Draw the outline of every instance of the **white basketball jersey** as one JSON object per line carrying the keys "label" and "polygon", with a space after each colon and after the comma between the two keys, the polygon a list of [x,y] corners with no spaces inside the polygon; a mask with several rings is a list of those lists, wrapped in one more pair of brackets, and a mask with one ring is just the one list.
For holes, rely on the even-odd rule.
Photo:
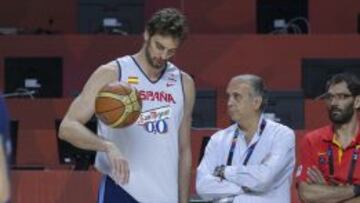
{"label": "white basketball jersey", "polygon": [[[183,115],[184,95],[183,90],[181,73],[179,69],[169,62],[163,73],[157,81],[150,81],[132,56],[128,56],[117,59],[119,67],[119,80],[129,83],[139,91],[142,101],[142,111],[140,116],[136,123],[128,127],[120,129],[111,128],[107,126],[99,121],[98,134],[106,139],[113,141],[128,160],[130,173],[129,184],[120,186],[140,202],[153,203],[174,203],[178,202],[178,160],[179,156],[178,145],[179,129]],[[110,175],[110,168],[106,153],[99,152],[96,158],[96,166],[102,173]]]}

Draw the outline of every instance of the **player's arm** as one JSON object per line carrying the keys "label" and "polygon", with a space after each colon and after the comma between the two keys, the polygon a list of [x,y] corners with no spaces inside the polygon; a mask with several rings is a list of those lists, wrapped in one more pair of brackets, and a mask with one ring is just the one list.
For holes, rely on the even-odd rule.
{"label": "player's arm", "polygon": [[190,76],[186,73],[182,73],[182,80],[184,91],[184,98],[185,96],[184,105],[184,113],[179,132],[179,173],[178,177],[179,185],[179,203],[187,203],[189,198],[189,191],[191,172],[191,164],[192,160],[191,155],[191,143],[190,139],[191,129],[192,113],[195,100],[195,87],[194,82]]}
{"label": "player's arm", "polygon": [[344,203],[359,203],[360,201],[360,197],[358,196],[359,197],[355,197],[345,201],[342,202]]}
{"label": "player's arm", "polygon": [[317,167],[313,166],[314,167],[308,167],[306,172],[307,174],[307,180],[299,183],[299,194],[302,199],[307,202],[342,202],[347,199],[349,203],[352,199],[356,199],[354,191],[354,186],[350,185],[343,185],[331,180],[328,183],[323,176],[321,172]]}
{"label": "player's arm", "polygon": [[93,115],[95,111],[95,102],[97,94],[102,87],[109,83],[117,80],[118,72],[116,63],[111,61],[111,63],[101,66],[94,72],[86,83],[80,95],[73,101],[60,126],[59,133],[59,137],[80,148],[85,149],[106,152],[113,167],[113,175],[116,181],[124,183],[128,181],[128,168],[127,163],[117,148],[113,143],[98,136],[93,133],[84,125]]}
{"label": "player's arm", "polygon": [[349,200],[349,202],[351,202],[349,199],[355,198],[353,190],[354,190],[354,186],[349,185],[343,186],[335,186],[316,184],[309,184],[305,182],[301,182],[300,184],[299,182],[299,194],[302,200],[306,202],[315,202],[313,203],[320,202],[341,202],[345,200]]}
{"label": "player's arm", "polygon": [[10,197],[10,188],[8,175],[7,170],[6,157],[5,153],[4,144],[2,138],[1,140],[2,136],[0,133],[0,203],[5,203]]}
{"label": "player's arm", "polygon": [[95,111],[95,102],[96,96],[100,89],[108,83],[116,80],[116,73],[113,65],[108,65],[104,65],[100,67],[94,72],[86,83],[82,91],[78,97],[73,101],[64,118],[60,126],[59,133],[60,138],[65,140],[78,147],[84,149],[99,151],[105,151],[108,147],[108,142],[100,138],[90,131],[84,124],[90,120],[93,115]]}

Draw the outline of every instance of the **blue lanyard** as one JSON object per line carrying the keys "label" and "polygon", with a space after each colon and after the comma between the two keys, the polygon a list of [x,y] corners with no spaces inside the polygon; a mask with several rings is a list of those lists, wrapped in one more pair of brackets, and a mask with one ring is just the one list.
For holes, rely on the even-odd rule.
{"label": "blue lanyard", "polygon": [[[240,133],[239,130],[239,128],[238,127],[235,131],[230,148],[228,157],[227,161],[227,165],[232,165],[233,156],[235,149],[237,140]],[[247,154],[243,163],[243,165],[247,165],[248,162],[259,140],[258,140],[248,148],[247,153]],[[264,118],[261,123],[259,133],[259,137],[262,135],[264,128],[265,130],[266,122]]]}

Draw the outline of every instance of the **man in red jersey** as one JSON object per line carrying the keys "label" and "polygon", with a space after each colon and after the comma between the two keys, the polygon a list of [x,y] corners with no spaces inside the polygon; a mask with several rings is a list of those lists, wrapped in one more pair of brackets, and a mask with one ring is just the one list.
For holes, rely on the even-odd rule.
{"label": "man in red jersey", "polygon": [[360,107],[360,79],[354,74],[346,73],[342,73],[333,76],[327,83],[326,90],[328,91],[320,97],[326,101],[330,120],[332,124],[322,128],[318,129],[307,134],[301,145],[301,150],[299,166],[297,172],[299,194],[302,200],[306,202],[342,202],[351,203],[360,202],[360,163],[359,159],[360,151],[360,131],[359,118],[357,112]]}

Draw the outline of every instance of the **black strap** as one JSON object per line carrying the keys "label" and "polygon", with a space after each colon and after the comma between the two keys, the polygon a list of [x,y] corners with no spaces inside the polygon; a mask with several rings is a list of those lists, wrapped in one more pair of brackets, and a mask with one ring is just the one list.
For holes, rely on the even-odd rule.
{"label": "black strap", "polygon": [[327,154],[328,156],[329,173],[329,174],[331,178],[334,174],[334,164],[333,155],[333,151],[330,143],[328,146]]}
{"label": "black strap", "polygon": [[247,165],[248,162],[253,152],[256,145],[257,145],[258,141],[256,142],[248,148],[247,153],[247,155],[243,163],[243,165]]}
{"label": "black strap", "polygon": [[357,160],[359,156],[359,149],[360,145],[356,145],[356,146],[353,151],[352,159],[351,164],[349,169],[348,178],[348,183],[351,184],[353,183],[353,176],[355,171],[356,165]]}
{"label": "black strap", "polygon": [[[227,160],[227,164],[228,166],[232,165],[233,156],[235,149],[237,140],[240,133],[239,130],[238,126],[234,133],[234,137],[233,137],[229,152],[228,158]],[[248,148],[246,157],[243,163],[243,165],[247,165],[248,162],[259,140],[258,140]],[[261,123],[259,133],[259,137],[262,135],[263,131],[265,128],[266,124],[266,120],[264,118]]]}
{"label": "black strap", "polygon": [[[355,171],[356,165],[356,163],[359,157],[359,151],[360,145],[356,145],[356,146],[353,151],[352,156],[352,158],[349,169],[347,182],[350,184],[354,183],[353,182],[353,176]],[[329,173],[331,177],[334,175],[334,164],[333,151],[331,145],[333,144],[329,144],[328,147],[327,153],[328,157]]]}
{"label": "black strap", "polygon": [[231,165],[232,163],[233,155],[235,148],[236,144],[239,134],[239,128],[237,127],[234,133],[234,137],[233,137],[229,152],[228,158],[227,161],[227,165]]}

